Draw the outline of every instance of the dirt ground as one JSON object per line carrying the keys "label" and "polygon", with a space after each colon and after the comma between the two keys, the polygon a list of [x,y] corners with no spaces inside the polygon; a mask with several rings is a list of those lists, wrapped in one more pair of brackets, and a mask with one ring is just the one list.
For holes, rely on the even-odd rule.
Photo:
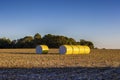
{"label": "dirt ground", "polygon": [[0,80],[120,80],[120,50],[91,50],[91,53],[88,55],[61,55],[58,53],[58,49],[50,49],[49,54],[41,54],[43,55],[37,54],[35,53],[35,49],[0,49]]}

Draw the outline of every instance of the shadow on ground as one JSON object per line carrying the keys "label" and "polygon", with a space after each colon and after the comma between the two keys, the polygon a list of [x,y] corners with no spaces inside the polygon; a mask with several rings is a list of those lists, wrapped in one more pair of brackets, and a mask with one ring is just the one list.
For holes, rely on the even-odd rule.
{"label": "shadow on ground", "polygon": [[[31,56],[31,54],[35,55],[38,53],[33,53],[21,52],[2,52],[0,53],[11,54],[30,54]],[[59,53],[49,53],[45,54],[38,54],[39,55],[45,55],[50,54],[55,55],[59,55]]]}
{"label": "shadow on ground", "polygon": [[120,67],[115,68],[113,67],[107,67],[97,68],[81,67],[67,67],[63,68],[0,68],[0,80],[120,80]]}

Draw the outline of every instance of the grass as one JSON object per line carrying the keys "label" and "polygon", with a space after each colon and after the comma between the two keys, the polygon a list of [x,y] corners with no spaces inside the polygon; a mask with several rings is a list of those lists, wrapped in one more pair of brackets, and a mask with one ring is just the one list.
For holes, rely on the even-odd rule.
{"label": "grass", "polygon": [[55,67],[120,67],[120,50],[91,50],[91,53],[88,55],[62,55],[58,54],[58,50],[56,49],[51,49],[49,52],[49,54],[41,54],[43,55],[37,54],[35,53],[35,49],[0,49],[0,68],[44,68],[48,67],[46,68]]}

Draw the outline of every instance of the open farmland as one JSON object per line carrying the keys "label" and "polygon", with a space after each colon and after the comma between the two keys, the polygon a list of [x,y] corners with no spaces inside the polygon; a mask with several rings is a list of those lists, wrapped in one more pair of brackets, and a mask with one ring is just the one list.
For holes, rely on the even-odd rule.
{"label": "open farmland", "polygon": [[93,80],[103,80],[101,79],[108,80],[120,80],[120,50],[92,50],[90,54],[88,55],[62,55],[58,54],[58,49],[51,49],[49,52],[49,54],[44,54],[40,55],[35,53],[35,49],[0,49],[0,79],[3,80],[46,80],[46,78],[50,80],[84,80],[88,79]]}

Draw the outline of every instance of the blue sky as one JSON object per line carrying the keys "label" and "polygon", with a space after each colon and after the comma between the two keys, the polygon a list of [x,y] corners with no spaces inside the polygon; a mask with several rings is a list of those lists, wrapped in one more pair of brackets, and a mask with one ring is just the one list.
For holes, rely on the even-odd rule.
{"label": "blue sky", "polygon": [[0,0],[0,37],[6,37],[12,39],[18,39],[23,37],[29,35],[33,36],[35,33],[39,33],[43,36],[50,33],[50,34],[63,35],[74,38],[78,41],[81,39],[89,40],[93,42],[94,42],[95,46],[99,48],[116,48],[120,49],[120,1],[118,0]]}

